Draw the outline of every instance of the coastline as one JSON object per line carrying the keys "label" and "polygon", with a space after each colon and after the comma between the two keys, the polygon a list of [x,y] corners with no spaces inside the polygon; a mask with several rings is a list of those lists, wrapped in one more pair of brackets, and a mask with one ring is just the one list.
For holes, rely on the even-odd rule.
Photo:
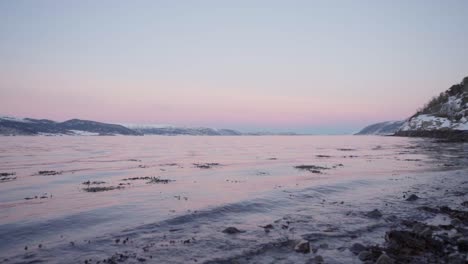
{"label": "coastline", "polygon": [[[241,218],[232,217],[231,212],[236,205],[227,205],[230,210],[216,208],[200,212],[187,222],[187,217],[178,217],[162,222],[128,229],[116,234],[103,235],[89,241],[73,241],[54,247],[30,248],[22,254],[9,258],[3,263],[16,263],[40,261],[51,263],[73,262],[80,263],[131,263],[136,262],[163,263],[268,263],[272,261],[278,263],[372,263],[379,259],[383,252],[391,259],[416,263],[429,263],[433,261],[452,263],[467,257],[465,252],[457,250],[456,239],[467,236],[466,218],[454,220],[454,210],[464,211],[460,215],[466,215],[466,207],[468,184],[466,177],[468,169],[395,175],[375,180],[354,180],[335,185],[321,185],[287,193],[275,202],[284,206],[293,203],[297,208],[288,214],[273,216],[268,220],[262,217],[253,223],[246,224]],[[408,231],[413,232],[422,226],[422,232],[430,232],[431,236],[445,238],[456,245],[448,244],[451,250],[438,255],[429,250],[421,250],[408,254],[395,255],[389,247],[388,233],[395,231]],[[295,247],[304,240],[309,246],[309,250],[303,253],[296,252]],[[207,228],[217,230],[218,235],[214,237],[204,236],[203,231]],[[240,233],[227,234],[223,231],[228,225],[239,229]],[[419,199],[412,201],[405,200],[412,194],[418,195]],[[218,221],[212,222],[213,210],[217,211]],[[255,204],[261,201],[255,199],[247,203]],[[446,210],[443,206],[448,206],[452,212]],[[321,211],[320,216],[312,213]],[[254,210],[248,214],[260,213]],[[264,228],[271,224],[270,230]],[[394,263],[381,261],[375,263]],[[63,252],[59,257],[56,252]]]}

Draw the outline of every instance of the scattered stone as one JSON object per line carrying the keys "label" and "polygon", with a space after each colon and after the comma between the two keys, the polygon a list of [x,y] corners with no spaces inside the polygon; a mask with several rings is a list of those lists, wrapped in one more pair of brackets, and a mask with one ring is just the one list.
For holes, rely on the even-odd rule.
{"label": "scattered stone", "polygon": [[393,230],[386,233],[386,240],[388,244],[388,251],[393,254],[398,256],[401,255],[416,255],[426,251],[428,251],[438,255],[443,252],[443,242],[439,240],[434,239],[431,237],[422,237],[415,233],[410,231]]}
{"label": "scattered stone", "polygon": [[310,243],[306,240],[301,240],[295,245],[294,250],[299,253],[303,253],[305,254],[310,253]]}
{"label": "scattered stone", "polygon": [[459,251],[464,252],[468,252],[468,237],[462,237],[457,240],[457,244]]}
{"label": "scattered stone", "polygon": [[372,254],[368,251],[364,250],[366,251],[362,251],[358,254],[358,258],[362,261],[366,261],[370,259]]}
{"label": "scattered stone", "polygon": [[362,251],[366,250],[366,247],[363,245],[359,243],[354,243],[349,249],[350,251],[356,255],[357,255]]}
{"label": "scattered stone", "polygon": [[419,197],[417,195],[413,194],[412,194],[405,200],[408,201],[414,201],[419,199]]}
{"label": "scattered stone", "polygon": [[306,263],[315,264],[320,264],[324,263],[324,259],[321,255],[317,255],[308,262]]}
{"label": "scattered stone", "polygon": [[375,263],[376,264],[393,264],[396,262],[386,254],[384,253],[382,253]]}
{"label": "scattered stone", "polygon": [[448,259],[447,263],[454,264],[466,264],[468,261],[462,254],[457,253],[453,253],[448,255]]}
{"label": "scattered stone", "polygon": [[423,207],[418,207],[418,209],[432,213],[439,213],[440,211],[438,209],[429,207],[427,206],[421,206]]}
{"label": "scattered stone", "polygon": [[450,216],[451,218],[460,220],[463,224],[468,225],[468,212],[466,211],[455,210],[450,208],[447,206],[443,206],[439,208],[440,212],[446,214]]}
{"label": "scattered stone", "polygon": [[222,231],[224,233],[229,234],[233,234],[242,233],[246,231],[242,231],[238,229],[235,227],[228,227]]}
{"label": "scattered stone", "polygon": [[465,201],[460,204],[463,206],[468,207],[468,201]]}
{"label": "scattered stone", "polygon": [[319,248],[324,249],[328,249],[329,245],[328,247],[328,244],[324,243],[322,244],[321,245],[320,243]]}
{"label": "scattered stone", "polygon": [[275,229],[274,228],[272,224],[269,224],[265,226],[259,226],[265,229],[263,230],[267,233],[270,232],[271,229]]}
{"label": "scattered stone", "polygon": [[364,214],[367,216],[367,217],[375,219],[381,218],[383,216],[381,212],[377,209],[375,209],[371,211]]}

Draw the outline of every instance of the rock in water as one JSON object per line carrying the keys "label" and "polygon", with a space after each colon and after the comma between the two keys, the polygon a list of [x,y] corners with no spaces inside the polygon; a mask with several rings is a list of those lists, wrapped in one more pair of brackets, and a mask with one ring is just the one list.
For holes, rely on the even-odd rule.
{"label": "rock in water", "polygon": [[324,260],[322,256],[318,255],[316,256],[308,262],[306,263],[311,264],[320,264],[324,263]]}
{"label": "rock in water", "polygon": [[419,197],[417,195],[413,194],[412,194],[405,200],[408,201],[414,201],[419,199]]}
{"label": "rock in water", "polygon": [[380,255],[380,256],[375,263],[378,264],[394,264],[395,262],[394,260],[384,253]]}
{"label": "rock in water", "polygon": [[372,254],[368,251],[361,251],[358,256],[358,257],[361,261],[365,261],[370,259],[372,256]]}
{"label": "rock in water", "polygon": [[464,237],[459,239],[458,238],[457,243],[459,251],[463,252],[467,252],[468,250],[468,237]]}
{"label": "rock in water", "polygon": [[356,255],[357,255],[362,251],[366,250],[366,247],[363,245],[359,243],[354,243],[349,249],[350,251]]}
{"label": "rock in water", "polygon": [[302,240],[295,246],[294,250],[297,252],[307,254],[305,253],[310,253],[310,243],[306,240]]}
{"label": "rock in water", "polygon": [[221,232],[228,234],[235,234],[245,232],[238,229],[235,227],[229,227],[225,229]]}
{"label": "rock in water", "polygon": [[365,215],[370,218],[375,218],[373,219],[381,218],[383,216],[381,212],[377,209],[375,209],[371,211],[366,213]]}

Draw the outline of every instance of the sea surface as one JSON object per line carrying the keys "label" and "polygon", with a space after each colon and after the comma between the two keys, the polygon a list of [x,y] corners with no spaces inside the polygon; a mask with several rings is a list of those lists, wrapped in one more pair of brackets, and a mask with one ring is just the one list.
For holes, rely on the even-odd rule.
{"label": "sea surface", "polygon": [[[444,185],[461,186],[467,179],[468,145],[461,143],[442,143],[427,139],[369,136],[139,136],[37,137],[0,137],[0,184],[0,263],[110,263],[200,263],[206,262],[221,263],[306,263],[318,253],[329,263],[360,263],[346,248],[355,241],[380,243],[384,241],[384,229],[392,225],[392,217],[425,217],[419,213],[408,211],[403,196],[416,191],[421,198],[419,204],[434,203],[434,199],[443,198]],[[291,247],[300,239],[311,240],[315,252],[308,254],[296,253]],[[384,213],[382,219],[370,219],[365,213],[377,208]],[[240,233],[230,234],[223,232],[228,227],[235,227]]]}

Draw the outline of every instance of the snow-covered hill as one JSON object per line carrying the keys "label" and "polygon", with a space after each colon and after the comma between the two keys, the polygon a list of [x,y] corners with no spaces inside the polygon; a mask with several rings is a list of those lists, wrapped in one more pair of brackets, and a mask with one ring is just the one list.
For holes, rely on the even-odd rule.
{"label": "snow-covered hill", "polygon": [[454,85],[446,91],[441,93],[438,97],[435,97],[414,115],[407,120],[399,131],[436,130],[468,130],[468,77],[465,77],[463,81],[460,84]]}
{"label": "snow-covered hill", "polygon": [[429,137],[448,138],[459,141],[468,141],[468,77],[465,77],[461,83],[454,85],[446,91],[441,93],[438,97],[435,97],[414,115],[406,120],[396,134],[402,136],[420,136]]}
{"label": "snow-covered hill", "polygon": [[355,135],[392,135],[398,130],[399,130],[405,121],[389,121],[385,122],[382,122],[370,125],[364,128]]}

